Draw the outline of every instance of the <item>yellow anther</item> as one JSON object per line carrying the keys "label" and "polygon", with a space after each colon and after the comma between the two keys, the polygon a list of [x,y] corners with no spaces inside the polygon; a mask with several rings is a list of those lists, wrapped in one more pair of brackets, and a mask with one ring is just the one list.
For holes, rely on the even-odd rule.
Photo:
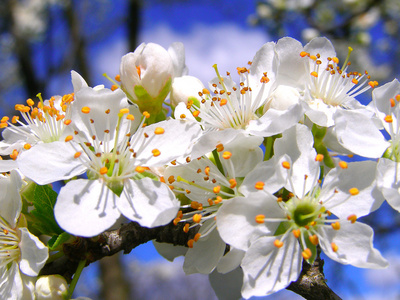
{"label": "yellow anther", "polygon": [[0,120],[1,123],[7,123],[5,122],[9,121],[9,117],[5,116],[1,118],[3,119]]}
{"label": "yellow anther", "polygon": [[312,253],[310,249],[308,248],[306,248],[302,253],[303,258],[306,260],[310,259],[312,255]]}
{"label": "yellow anther", "polygon": [[196,235],[194,237],[194,241],[197,242],[201,236],[201,234],[200,233],[196,233]]}
{"label": "yellow anther", "polygon": [[193,222],[198,223],[201,221],[202,217],[202,215],[200,214],[194,214],[192,220],[193,218]]}
{"label": "yellow anther", "polygon": [[81,156],[82,152],[76,152],[74,155],[74,157],[75,159]]}
{"label": "yellow anther", "polygon": [[72,140],[73,138],[73,136],[71,135],[69,135],[65,138],[65,142],[68,142]]}
{"label": "yellow anther", "polygon": [[295,229],[292,231],[292,235],[293,234],[295,238],[299,238],[301,234],[301,233],[300,229]]}
{"label": "yellow anther", "polygon": [[200,113],[200,111],[193,111],[192,114],[194,117],[198,117]]}
{"label": "yellow anther", "polygon": [[108,168],[104,166],[105,167],[100,168],[99,173],[102,175],[106,174],[108,172]]}
{"label": "yellow anther", "polygon": [[203,94],[210,94],[209,90],[205,88],[203,88],[202,91]]}
{"label": "yellow anther", "polygon": [[219,105],[222,106],[226,105],[227,103],[227,99],[224,98],[223,100],[222,98]]}
{"label": "yellow anther", "polygon": [[359,194],[359,190],[358,189],[354,187],[354,188],[349,189],[349,193],[353,196],[354,196],[358,194]]}
{"label": "yellow anther", "polygon": [[397,94],[395,97],[396,101],[400,101],[400,94]]}
{"label": "yellow anther", "polygon": [[190,224],[186,223],[183,228],[183,230],[186,234],[189,230],[189,225]]}
{"label": "yellow anther", "polygon": [[395,100],[392,98],[390,98],[390,103],[391,107],[394,107],[395,105]]}
{"label": "yellow anther", "polygon": [[25,148],[23,149],[29,150],[31,147],[32,146],[28,143],[26,143],[23,147]]}
{"label": "yellow anther", "polygon": [[189,248],[193,248],[194,241],[195,240],[191,239],[189,240],[188,240],[187,244]]}
{"label": "yellow anther", "polygon": [[340,168],[345,169],[349,168],[348,167],[348,166],[347,162],[344,161],[340,161],[338,164]]}
{"label": "yellow anther", "polygon": [[124,108],[120,109],[119,113],[122,115],[127,114],[129,113],[129,109],[127,108]]}
{"label": "yellow anther", "polygon": [[302,51],[301,53],[300,51],[300,56],[303,57],[307,56],[310,54],[304,51]]}
{"label": "yellow anther", "polygon": [[12,153],[11,155],[10,153],[10,157],[14,160],[16,160],[19,153],[15,148]]}
{"label": "yellow anther", "polygon": [[157,149],[153,149],[152,152],[154,157],[156,157],[160,155],[162,153]]}
{"label": "yellow anther", "polygon": [[353,214],[349,216],[348,215],[347,220],[348,220],[352,223],[355,223],[357,219],[357,216],[354,214]]}
{"label": "yellow anther", "polygon": [[19,118],[19,116],[13,116],[11,122],[14,124],[18,122]]}
{"label": "yellow anther", "polygon": [[180,209],[180,211],[178,211],[177,216],[178,218],[182,218],[183,217],[183,213]]}
{"label": "yellow anther", "polygon": [[0,129],[6,128],[8,125],[8,123],[1,123],[0,121]]}
{"label": "yellow anther", "polygon": [[160,127],[157,127],[154,132],[156,135],[164,134],[165,131],[164,128]]}
{"label": "yellow anther", "polygon": [[230,186],[231,189],[235,188],[237,186],[237,182],[236,179],[233,178],[229,180]]}
{"label": "yellow anther", "polygon": [[142,166],[137,166],[135,169],[136,172],[141,173],[145,172],[146,168]]}
{"label": "yellow anther", "polygon": [[88,114],[90,112],[90,108],[86,106],[84,107],[82,107],[81,111],[83,112],[81,113]]}
{"label": "yellow anther", "polygon": [[339,63],[339,59],[336,57],[332,57],[332,61],[337,64]]}
{"label": "yellow anther", "polygon": [[263,190],[263,189],[265,185],[265,183],[261,181],[259,181],[255,184],[255,188],[258,190]]}
{"label": "yellow anther", "polygon": [[392,123],[393,121],[393,119],[391,115],[387,115],[384,117],[384,121],[388,123]]}
{"label": "yellow anther", "polygon": [[282,163],[282,167],[286,169],[290,169],[290,162],[286,161],[285,161],[283,162]]}
{"label": "yellow anther", "polygon": [[206,166],[204,170],[205,173],[208,177],[210,172],[210,167],[208,166]]}
{"label": "yellow anther", "polygon": [[324,158],[324,155],[322,154],[317,154],[315,158],[315,161],[322,162]]}
{"label": "yellow anther", "polygon": [[228,151],[225,151],[222,155],[223,158],[226,159],[230,159],[232,155],[232,153]]}
{"label": "yellow anther", "polygon": [[121,81],[120,76],[118,73],[115,77],[115,80],[119,82]]}
{"label": "yellow anther", "polygon": [[260,214],[258,215],[256,215],[255,219],[256,223],[262,224],[263,222],[264,224],[265,216],[266,215]]}
{"label": "yellow anther", "polygon": [[186,117],[186,115],[185,114],[181,114],[180,117],[181,119],[185,119]]}
{"label": "yellow anther", "polygon": [[332,241],[331,246],[333,252],[337,252],[338,250],[338,246],[334,243]]}
{"label": "yellow anther", "polygon": [[126,117],[126,119],[131,120],[129,121],[134,121],[135,119],[133,115],[132,114],[128,114]]}
{"label": "yellow anther", "polygon": [[146,111],[145,110],[142,114],[144,117],[148,119],[149,117],[150,119],[150,113],[149,113]]}
{"label": "yellow anther", "polygon": [[217,152],[221,152],[225,149],[224,148],[223,144],[220,144],[216,145],[216,148]]}
{"label": "yellow anther", "polygon": [[136,66],[136,70],[139,77],[141,80],[141,70],[140,66]]}
{"label": "yellow anther", "polygon": [[71,124],[72,120],[70,119],[66,119],[65,121],[64,119],[64,124],[67,125]]}
{"label": "yellow anther", "polygon": [[310,75],[316,78],[318,77],[318,73],[315,71],[314,71],[310,73]]}
{"label": "yellow anther", "polygon": [[357,83],[358,85],[358,80],[354,78],[352,79],[352,83],[356,85]]}
{"label": "yellow anther", "polygon": [[[173,220],[173,224],[176,226],[181,220],[181,218],[177,217]],[[187,225],[189,225],[188,223]]]}
{"label": "yellow anther", "polygon": [[335,230],[339,230],[340,228],[340,223],[339,222],[335,222],[331,224],[332,228]]}
{"label": "yellow anther", "polygon": [[283,242],[277,239],[274,241],[274,246],[278,248],[281,248],[283,246]]}
{"label": "yellow anther", "polygon": [[318,246],[319,240],[318,238],[317,235],[311,235],[313,236],[309,236],[309,239],[312,244],[316,246],[317,244]]}
{"label": "yellow anther", "polygon": [[112,85],[111,88],[112,91],[114,91],[118,89],[118,86],[116,85]]}
{"label": "yellow anther", "polygon": [[218,194],[220,192],[221,188],[220,186],[216,186],[213,188],[213,192],[216,194]]}
{"label": "yellow anther", "polygon": [[26,100],[26,103],[29,105],[27,106],[32,106],[36,103],[31,99],[30,98]]}

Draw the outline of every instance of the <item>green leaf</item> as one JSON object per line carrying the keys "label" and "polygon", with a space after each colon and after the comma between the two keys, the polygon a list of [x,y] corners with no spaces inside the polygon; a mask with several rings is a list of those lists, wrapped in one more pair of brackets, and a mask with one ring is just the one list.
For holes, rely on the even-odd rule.
{"label": "green leaf", "polygon": [[33,204],[34,208],[28,215],[28,223],[30,223],[28,226],[31,231],[31,228],[33,232],[52,236],[52,235],[56,234],[58,235],[64,232],[58,225],[54,217],[54,207],[58,194],[48,185],[42,186],[35,184],[33,195],[33,199],[30,199]]}
{"label": "green leaf", "polygon": [[60,250],[56,248],[58,248],[64,243],[68,241],[71,237],[71,235],[66,232],[63,232],[63,233],[59,235],[55,235],[49,240],[47,244],[48,248],[52,251],[56,250]]}

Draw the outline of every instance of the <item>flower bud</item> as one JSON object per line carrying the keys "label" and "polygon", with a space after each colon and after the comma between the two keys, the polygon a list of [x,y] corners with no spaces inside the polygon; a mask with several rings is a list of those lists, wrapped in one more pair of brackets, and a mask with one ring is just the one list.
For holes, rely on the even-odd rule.
{"label": "flower bud", "polygon": [[43,276],[38,279],[35,286],[35,292],[37,300],[63,300],[66,293],[67,295],[68,285],[65,279],[60,275],[51,275],[47,276]]}
{"label": "flower bud", "polygon": [[184,102],[186,105],[189,98],[196,98],[200,103],[201,99],[199,94],[204,88],[203,84],[198,78],[191,76],[183,76],[174,79],[172,86],[170,97],[172,107],[176,107],[180,102]]}
{"label": "flower bud", "polygon": [[133,53],[129,53],[123,56],[120,65],[120,76],[122,89],[127,93],[130,100],[138,105],[141,111],[147,111],[151,114],[156,114],[160,112],[162,104],[169,92],[171,87],[171,82],[174,75],[174,66],[170,54],[164,48],[157,44],[151,43],[147,44],[141,43]]}

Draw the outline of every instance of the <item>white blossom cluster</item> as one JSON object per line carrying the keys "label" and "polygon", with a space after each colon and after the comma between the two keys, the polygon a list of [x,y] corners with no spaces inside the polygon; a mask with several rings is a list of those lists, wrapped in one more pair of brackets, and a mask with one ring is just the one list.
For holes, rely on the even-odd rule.
{"label": "white blossom cluster", "polygon": [[[200,273],[222,276],[225,285],[241,285],[241,297],[247,298],[272,294],[286,287],[299,277],[303,260],[313,264],[319,248],[332,260],[362,268],[385,268],[389,264],[373,246],[373,229],[357,220],[375,210],[385,201],[400,212],[400,143],[399,122],[400,83],[396,80],[379,87],[369,74],[351,70],[349,58],[340,63],[331,42],[325,38],[315,38],[305,46],[291,38],[283,38],[276,42],[269,42],[257,51],[249,66],[236,68],[241,82],[234,82],[229,73],[223,77],[215,64],[216,77],[205,87],[197,78],[187,75],[183,44],[175,43],[167,50],[156,44],[142,44],[133,52],[122,57],[120,70],[110,90],[103,86],[90,87],[78,73],[72,71],[73,93],[36,102],[31,99],[15,107],[20,116],[3,117],[0,123],[3,139],[0,143],[0,154],[11,158],[1,160],[0,195],[0,265],[1,269],[0,299],[63,299],[69,291],[67,283],[55,276],[37,278],[42,267],[60,253],[44,242],[49,234],[31,222],[38,213],[38,196],[28,192],[32,186],[44,186],[65,180],[54,205],[54,217],[61,231],[73,236],[94,237],[128,219],[148,228],[181,222],[185,233],[197,232],[185,247],[155,243],[158,251],[168,259],[185,255],[184,269],[187,274]],[[372,101],[367,106],[360,103],[358,97],[372,89]],[[341,159],[354,155],[365,157],[361,162],[346,162]],[[229,290],[218,287],[215,292],[222,297]],[[55,230],[58,238],[63,234]]]}

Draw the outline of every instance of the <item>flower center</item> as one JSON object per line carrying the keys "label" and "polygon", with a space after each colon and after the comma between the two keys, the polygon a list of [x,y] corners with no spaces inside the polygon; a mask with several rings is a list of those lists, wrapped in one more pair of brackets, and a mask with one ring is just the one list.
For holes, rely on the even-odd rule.
{"label": "flower center", "polygon": [[17,261],[20,257],[20,252],[19,245],[20,239],[18,235],[16,230],[11,228],[4,219],[0,217],[0,228],[1,226],[0,235],[0,267],[3,267],[14,261]]}

